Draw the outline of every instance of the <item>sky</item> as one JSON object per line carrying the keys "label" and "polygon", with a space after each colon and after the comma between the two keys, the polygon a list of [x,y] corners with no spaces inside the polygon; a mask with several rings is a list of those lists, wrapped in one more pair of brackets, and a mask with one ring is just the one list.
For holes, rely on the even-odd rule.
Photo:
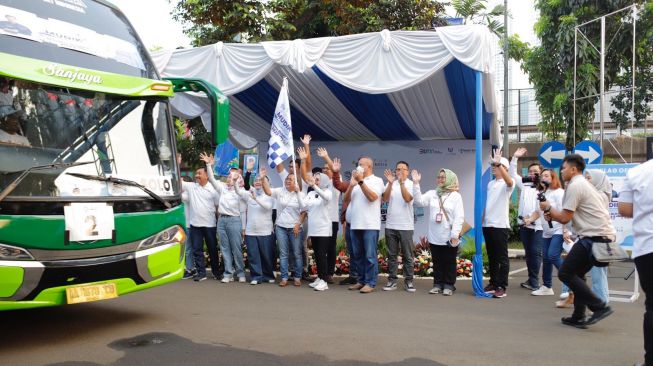
{"label": "sky", "polygon": [[[182,32],[183,28],[181,24],[172,19],[171,12],[177,1],[161,0],[109,0],[122,10],[135,28],[148,49],[156,48],[173,49],[179,47],[190,48],[190,39]],[[534,7],[534,0],[508,0],[508,8],[513,17],[509,19],[509,34],[519,33],[521,40],[534,44],[537,40],[533,31],[533,26],[538,17]],[[513,71],[511,75],[512,83],[512,88],[528,88],[528,78],[521,72],[518,65],[514,61],[511,67]],[[489,9],[498,4],[503,4],[504,0],[489,0]],[[449,10],[450,15],[455,15]]]}

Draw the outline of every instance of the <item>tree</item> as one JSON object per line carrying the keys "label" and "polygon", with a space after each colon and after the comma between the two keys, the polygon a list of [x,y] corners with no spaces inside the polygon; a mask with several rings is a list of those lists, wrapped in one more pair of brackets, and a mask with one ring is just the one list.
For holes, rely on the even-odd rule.
{"label": "tree", "polygon": [[487,9],[487,0],[453,0],[451,4],[456,13],[456,17],[463,17],[463,24],[482,24],[487,26],[491,32],[492,32],[502,39],[505,28],[501,19],[505,13],[505,8],[503,4],[496,5],[493,9],[488,12]]}
{"label": "tree", "polygon": [[384,29],[394,30],[403,29],[411,30],[422,29],[430,29],[435,25],[444,25],[444,5],[435,0],[381,0],[373,2],[358,0],[349,1],[341,0],[294,0],[244,1],[237,2],[222,0],[180,0],[173,12],[173,17],[185,25],[185,32],[191,37],[194,47],[220,42],[256,42],[270,40],[282,40],[352,34],[377,31]]}
{"label": "tree", "polygon": [[182,161],[186,163],[188,167],[193,171],[204,164],[198,159],[201,152],[212,153],[214,148],[212,144],[211,135],[204,127],[200,118],[189,121],[183,121],[179,119],[175,119],[176,135],[176,144],[178,153],[182,155]]}
{"label": "tree", "polygon": [[[648,3],[640,8],[636,31],[635,60],[635,91],[634,126],[639,128],[652,111],[649,105],[653,100],[653,3]],[[615,80],[615,85],[621,91],[611,99],[611,104],[615,108],[609,115],[616,124],[620,133],[630,128],[633,120],[632,109],[632,90],[627,89],[632,87],[632,46],[622,54],[621,62],[622,68]]]}
{"label": "tree", "polygon": [[[577,74],[576,97],[585,99],[577,100],[575,112],[573,103],[574,89],[574,32],[576,26],[630,5],[633,1],[623,0],[601,1],[588,0],[564,1],[536,0],[536,7],[541,15],[535,26],[535,32],[540,41],[540,45],[532,46],[522,42],[516,37],[511,38],[510,56],[522,61],[521,68],[528,74],[535,91],[535,99],[539,107],[542,118],[539,128],[550,138],[558,139],[565,135],[567,149],[573,148],[574,142],[582,140],[588,136],[589,126],[594,116],[594,105],[598,99],[599,83],[599,54],[589,42],[599,46],[600,30],[600,22],[597,21],[581,27],[587,39],[579,35],[577,45]],[[628,23],[628,13],[621,13],[606,22],[606,34],[614,35],[611,45],[611,52],[607,53],[605,79],[606,90],[613,84],[622,66],[622,55],[628,51],[628,31],[619,31],[620,26]],[[644,0],[639,0],[635,3],[644,3]]]}

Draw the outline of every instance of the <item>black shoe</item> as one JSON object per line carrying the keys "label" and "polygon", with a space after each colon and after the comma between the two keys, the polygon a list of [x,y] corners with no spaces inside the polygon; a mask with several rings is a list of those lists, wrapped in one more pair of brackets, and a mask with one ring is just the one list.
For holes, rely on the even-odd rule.
{"label": "black shoe", "polygon": [[521,287],[529,290],[534,291],[539,289],[539,287],[535,287],[531,286],[531,284],[527,282],[525,282],[520,284]]}
{"label": "black shoe", "polygon": [[586,321],[586,325],[591,325],[596,323],[612,314],[614,312],[611,308],[610,306],[606,306],[593,312],[592,316]]}
{"label": "black shoe", "polygon": [[353,285],[357,283],[358,283],[357,279],[356,279],[352,277],[348,277],[344,279],[340,281],[339,280],[339,285]]}
{"label": "black shoe", "polygon": [[201,282],[207,279],[206,275],[202,276],[196,276],[192,279],[196,282]]}
{"label": "black shoe", "polygon": [[301,277],[303,280],[311,282],[313,280],[309,274],[307,273],[309,272],[303,272]]}
{"label": "black shoe", "polygon": [[581,329],[587,329],[587,323],[585,319],[585,317],[581,318],[577,318],[572,316],[568,317],[565,317],[561,318],[561,322],[565,325],[572,326]]}

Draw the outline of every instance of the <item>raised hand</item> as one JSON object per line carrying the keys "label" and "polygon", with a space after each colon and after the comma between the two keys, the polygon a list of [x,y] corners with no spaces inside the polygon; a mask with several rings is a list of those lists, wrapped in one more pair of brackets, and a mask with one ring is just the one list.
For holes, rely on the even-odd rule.
{"label": "raised hand", "polygon": [[306,180],[306,183],[310,186],[314,186],[315,184],[315,179],[314,177],[309,175]]}
{"label": "raised hand", "polygon": [[305,148],[304,147],[300,147],[296,149],[298,150],[297,151],[298,155],[301,160],[305,160],[308,156],[308,154]]}
{"label": "raised hand", "polygon": [[351,181],[357,183],[362,180],[363,180],[363,174],[361,173],[356,169],[355,168],[352,172],[351,177]]}
{"label": "raised hand", "polygon": [[420,174],[417,170],[413,169],[411,173],[411,175],[412,179],[415,184],[419,184],[421,180],[421,172]]}
{"label": "raised hand", "polygon": [[312,138],[311,137],[309,134],[305,134],[300,140],[304,145],[309,145]]}
{"label": "raised hand", "polygon": [[318,156],[326,160],[326,159],[330,158],[329,157],[328,153],[326,149],[322,147],[318,147],[320,148],[317,148],[316,152]]}
{"label": "raised hand", "polygon": [[341,164],[341,160],[338,158],[334,158],[333,161],[333,171],[334,173],[338,173],[340,170],[342,165]]}
{"label": "raised hand", "polygon": [[522,157],[527,153],[527,149],[523,147],[521,147],[516,150],[513,156],[513,157],[517,158],[521,158]]}
{"label": "raised hand", "polygon": [[493,149],[494,155],[492,158],[492,161],[496,164],[501,164],[502,152],[503,152],[502,149]]}
{"label": "raised hand", "polygon": [[265,167],[261,167],[259,170],[259,177],[262,179],[266,177],[267,175],[267,169]]}
{"label": "raised hand", "polygon": [[384,174],[388,182],[388,183],[392,184],[394,182],[395,178],[394,174],[391,170],[387,169],[385,169]]}
{"label": "raised hand", "polygon": [[206,164],[213,165],[215,161],[214,157],[211,153],[211,155],[207,155],[207,154],[203,152],[201,153],[200,154],[200,160],[206,163]]}

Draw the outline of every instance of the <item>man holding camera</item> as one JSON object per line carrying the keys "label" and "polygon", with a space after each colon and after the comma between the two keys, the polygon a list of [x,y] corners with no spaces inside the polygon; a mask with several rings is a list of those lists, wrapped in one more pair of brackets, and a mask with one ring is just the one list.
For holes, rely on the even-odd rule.
{"label": "man holding camera", "polygon": [[537,194],[542,168],[539,163],[530,164],[528,168],[528,176],[523,178],[519,174],[517,170],[518,159],[524,156],[528,151],[524,148],[520,148],[516,150],[510,163],[509,173],[515,182],[520,191],[520,195],[518,211],[518,217],[520,238],[524,246],[526,262],[528,271],[528,280],[520,284],[521,287],[534,291],[540,288],[538,279],[542,261],[542,227],[539,218],[538,201]]}
{"label": "man holding camera", "polygon": [[[575,295],[574,302],[574,311],[572,316],[561,318],[563,324],[583,329],[603,319],[613,313],[612,309],[588,287],[585,281],[585,275],[597,263],[592,256],[592,246],[596,243],[614,242],[616,233],[611,221],[609,213],[599,193],[584,177],[585,162],[582,156],[575,154],[570,154],[564,158],[561,170],[562,179],[568,183],[564,195],[561,209],[554,209],[548,201],[539,202],[546,220],[553,220],[565,224],[571,221],[574,231],[578,236],[578,240],[573,246],[559,270],[559,279],[566,284]],[[594,313],[587,319],[585,315],[587,307]]]}

